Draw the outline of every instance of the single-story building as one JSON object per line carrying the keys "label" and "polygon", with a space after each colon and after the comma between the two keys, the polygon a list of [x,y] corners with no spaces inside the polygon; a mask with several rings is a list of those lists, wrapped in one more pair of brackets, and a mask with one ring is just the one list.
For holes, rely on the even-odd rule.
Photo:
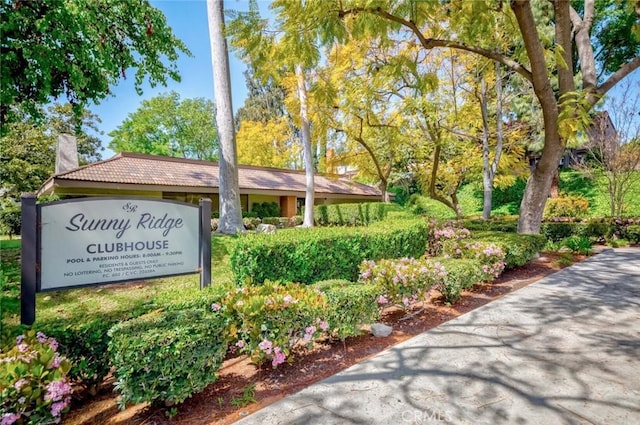
{"label": "single-story building", "polygon": [[[207,161],[122,152],[109,159],[52,175],[38,191],[38,195],[55,194],[66,198],[90,196],[141,196],[197,203],[201,197],[211,198],[213,211],[219,210],[219,164]],[[238,169],[241,203],[243,211],[251,211],[253,205],[266,202],[279,203],[282,217],[290,217],[297,214],[304,202],[306,184],[304,171],[240,165]],[[315,204],[373,202],[382,200],[381,191],[374,187],[352,181],[341,176],[315,174]]]}

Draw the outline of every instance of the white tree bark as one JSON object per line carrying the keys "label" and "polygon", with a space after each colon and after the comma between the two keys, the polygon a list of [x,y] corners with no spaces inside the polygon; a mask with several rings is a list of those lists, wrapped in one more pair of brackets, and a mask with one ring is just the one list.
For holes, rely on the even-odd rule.
{"label": "white tree bark", "polygon": [[303,147],[305,169],[306,183],[305,209],[303,227],[314,227],[314,204],[315,190],[314,179],[313,156],[310,133],[310,127],[308,115],[307,93],[306,89],[305,74],[302,66],[298,64],[295,67],[300,105],[300,116],[302,125],[301,132],[301,136]]}
{"label": "white tree bark", "polygon": [[481,94],[481,108],[483,124],[483,186],[484,190],[482,219],[490,218],[492,206],[492,191],[502,152],[503,140],[502,109],[502,80],[501,65],[497,60],[494,64],[496,83],[496,145],[493,160],[490,159],[489,155],[490,151],[489,142],[490,135],[489,130],[488,101],[485,78],[482,79]]}
{"label": "white tree bark", "polygon": [[213,72],[216,112],[216,120],[219,137],[219,187],[220,219],[217,232],[225,234],[235,234],[244,231],[242,216],[238,178],[237,151],[235,139],[228,54],[224,30],[223,0],[207,0],[207,8]]}

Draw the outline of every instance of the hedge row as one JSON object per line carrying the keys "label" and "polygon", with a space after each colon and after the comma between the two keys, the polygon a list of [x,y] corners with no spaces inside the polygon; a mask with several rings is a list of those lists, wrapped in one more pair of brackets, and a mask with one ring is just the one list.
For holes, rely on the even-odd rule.
{"label": "hedge row", "polygon": [[228,329],[225,323],[202,309],[185,309],[178,311],[162,311],[150,313],[114,326],[109,332],[110,339],[109,348],[117,379],[115,388],[121,395],[120,402],[122,406],[128,402],[136,403],[161,401],[171,404],[182,402],[194,393],[202,391],[206,386],[216,381],[217,377],[216,373],[221,366],[227,350],[226,336]]}
{"label": "hedge row", "polygon": [[199,299],[181,303],[179,309],[153,312],[114,326],[109,332],[110,339],[109,350],[116,377],[115,389],[121,394],[120,404],[145,402],[160,403],[180,403],[216,380],[218,371],[227,352],[246,354],[259,364],[271,361],[274,367],[285,361],[292,362],[293,350],[310,343],[324,333],[341,339],[361,333],[361,325],[374,322],[379,317],[379,310],[375,301],[379,291],[378,287],[342,281],[324,281],[312,286],[266,282],[261,286],[241,288],[222,294],[213,290],[205,290]]}
{"label": "hedge row", "polygon": [[518,216],[505,216],[503,217],[497,217],[486,220],[482,219],[468,219],[462,220],[462,225],[466,228],[472,231],[490,231],[511,232],[515,233],[517,230],[518,220]]}
{"label": "hedge row", "polygon": [[507,269],[518,267],[524,265],[534,258],[537,253],[543,248],[546,242],[546,238],[542,235],[536,235],[520,234],[504,232],[495,232],[488,231],[484,232],[473,232],[472,240],[491,242],[499,246],[506,254],[504,262]]}
{"label": "hedge row", "polygon": [[593,219],[582,221],[552,221],[544,222],[541,227],[541,231],[547,239],[556,242],[571,236],[586,237],[602,242],[608,241],[614,239],[626,239],[633,243],[640,243],[640,239],[638,229],[640,226],[640,218],[620,218],[618,219]]}
{"label": "hedge row", "polygon": [[297,229],[293,231],[281,231],[273,235],[247,235],[240,238],[230,254],[231,268],[238,283],[253,282],[259,283],[268,280],[295,281],[309,284],[320,280],[339,279],[356,280],[358,273],[358,266],[364,259],[375,260],[384,258],[419,257],[425,252],[428,229],[424,220],[416,218],[379,222],[365,228],[325,228]]}
{"label": "hedge row", "polygon": [[[640,243],[640,236],[638,236],[638,226],[640,226],[640,218],[629,217],[625,218],[593,218],[587,219],[556,217],[546,219],[541,225],[541,232],[549,241],[556,242],[572,236],[585,237],[593,239],[599,242],[605,242],[615,239],[624,239],[634,243]],[[516,232],[517,228],[517,216],[511,216],[488,219],[490,220],[474,219],[462,220],[463,226],[472,231],[491,231]]]}
{"label": "hedge row", "polygon": [[402,207],[396,204],[378,202],[374,203],[333,204],[329,205],[319,205],[314,207],[314,215],[316,223],[321,226],[359,226],[368,225],[374,222],[383,220],[389,211],[401,211]]}

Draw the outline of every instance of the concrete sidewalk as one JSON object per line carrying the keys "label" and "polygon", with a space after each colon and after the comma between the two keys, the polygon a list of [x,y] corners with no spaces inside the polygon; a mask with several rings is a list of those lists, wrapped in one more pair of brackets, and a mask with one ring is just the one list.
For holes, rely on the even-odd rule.
{"label": "concrete sidewalk", "polygon": [[273,404],[241,420],[239,424],[409,424],[640,424],[640,248],[625,248],[606,251],[384,351],[374,357]]}

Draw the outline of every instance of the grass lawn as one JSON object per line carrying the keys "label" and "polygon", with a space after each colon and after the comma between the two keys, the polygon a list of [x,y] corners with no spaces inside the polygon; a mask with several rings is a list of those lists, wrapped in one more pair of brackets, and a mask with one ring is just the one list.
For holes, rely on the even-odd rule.
{"label": "grass lawn", "polygon": [[[38,329],[38,324],[54,320],[67,319],[76,321],[85,316],[94,316],[107,313],[122,312],[147,311],[198,296],[199,290],[199,275],[188,275],[169,278],[68,290],[38,293],[36,297],[36,322],[34,326]],[[3,336],[5,328],[13,328],[20,323],[20,240],[0,240],[0,279],[1,289],[0,309],[2,316]],[[214,235],[212,239],[212,285],[233,285],[233,278],[229,265],[229,249],[235,241],[235,237]]]}

